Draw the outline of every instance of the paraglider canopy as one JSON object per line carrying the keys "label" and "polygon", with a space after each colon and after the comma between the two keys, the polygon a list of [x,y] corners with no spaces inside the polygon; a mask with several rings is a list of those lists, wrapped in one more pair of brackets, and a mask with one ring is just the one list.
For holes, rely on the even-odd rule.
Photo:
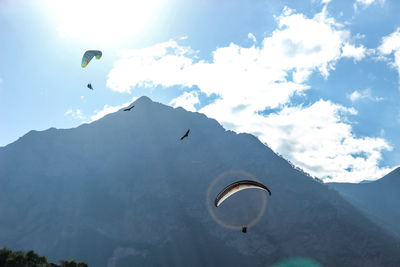
{"label": "paraglider canopy", "polygon": [[82,60],[81,64],[82,68],[85,68],[89,63],[92,59],[94,57],[96,57],[97,60],[101,58],[102,56],[102,52],[98,50],[87,50],[84,54],[82,58]]}
{"label": "paraglider canopy", "polygon": [[271,195],[271,191],[264,185],[258,182],[250,180],[242,180],[233,183],[225,187],[217,196],[214,202],[215,206],[218,207],[221,203],[234,194],[242,190],[246,189],[250,189],[252,188],[264,190],[268,192],[270,196]]}

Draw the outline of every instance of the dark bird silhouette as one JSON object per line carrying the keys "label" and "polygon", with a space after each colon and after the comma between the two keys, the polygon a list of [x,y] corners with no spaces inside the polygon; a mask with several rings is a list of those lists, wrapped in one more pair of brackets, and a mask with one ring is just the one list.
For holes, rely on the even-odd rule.
{"label": "dark bird silhouette", "polygon": [[129,108],[124,109],[124,111],[129,111],[134,107],[136,106],[134,105]]}
{"label": "dark bird silhouette", "polygon": [[242,227],[242,232],[245,233],[247,232],[247,227],[245,226]]}
{"label": "dark bird silhouette", "polygon": [[186,133],[179,139],[182,140],[187,137],[188,137],[188,135],[190,131],[190,129],[188,129]]}
{"label": "dark bird silhouette", "polygon": [[93,90],[91,83],[90,82],[87,86],[89,89]]}

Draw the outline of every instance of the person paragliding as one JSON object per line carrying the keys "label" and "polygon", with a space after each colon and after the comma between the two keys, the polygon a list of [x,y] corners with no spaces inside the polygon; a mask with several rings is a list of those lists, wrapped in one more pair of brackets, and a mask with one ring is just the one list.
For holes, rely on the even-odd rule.
{"label": "person paragliding", "polygon": [[[271,191],[264,185],[258,182],[250,180],[242,180],[233,183],[225,187],[217,196],[214,202],[215,206],[217,207],[221,205],[224,201],[234,194],[242,190],[247,189],[253,189],[251,188],[263,190],[267,192],[271,195]],[[247,232],[247,226],[243,226],[242,228],[242,232],[245,233]]]}
{"label": "person paragliding", "polygon": [[[94,56],[98,61],[102,56],[102,52],[98,50],[87,50],[82,57],[81,63],[81,67],[84,68],[86,67],[93,58]],[[91,90],[93,90],[91,83],[88,83],[87,87]]]}

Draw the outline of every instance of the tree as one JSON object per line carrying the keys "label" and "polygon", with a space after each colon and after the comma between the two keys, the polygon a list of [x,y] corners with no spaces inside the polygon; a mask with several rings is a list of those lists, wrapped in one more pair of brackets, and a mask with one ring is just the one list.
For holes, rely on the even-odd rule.
{"label": "tree", "polygon": [[66,260],[62,260],[61,262],[60,260],[61,267],[87,267],[89,266],[85,263],[81,262],[78,263],[73,260],[70,261]]}
{"label": "tree", "polygon": [[88,264],[81,262],[78,263],[73,260],[70,261],[66,260],[61,260],[61,266],[48,262],[46,257],[40,256],[31,250],[26,253],[22,251],[18,251],[14,252],[12,250],[5,248],[0,249],[0,267],[88,267]]}

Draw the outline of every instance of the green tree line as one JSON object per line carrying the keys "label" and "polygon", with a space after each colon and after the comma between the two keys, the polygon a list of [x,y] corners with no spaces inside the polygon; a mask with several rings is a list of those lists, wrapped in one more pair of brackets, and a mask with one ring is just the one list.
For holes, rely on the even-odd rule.
{"label": "green tree line", "polygon": [[53,263],[49,263],[46,257],[37,255],[33,250],[26,252],[20,251],[12,251],[6,248],[0,249],[0,267],[88,267],[88,264],[81,262],[76,262],[73,260],[61,260],[59,265]]}

